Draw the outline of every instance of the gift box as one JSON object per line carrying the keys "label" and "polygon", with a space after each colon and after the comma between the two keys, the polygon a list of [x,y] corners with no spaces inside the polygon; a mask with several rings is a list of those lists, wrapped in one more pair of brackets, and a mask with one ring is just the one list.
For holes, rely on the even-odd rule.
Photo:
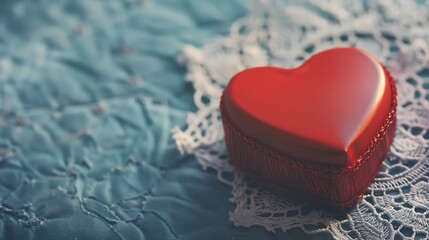
{"label": "gift box", "polygon": [[231,161],[239,171],[282,194],[286,198],[305,202],[337,210],[346,210],[359,200],[374,179],[387,153],[395,133],[397,96],[395,84],[390,74],[370,53],[355,48],[335,48],[315,55],[300,67],[293,69],[285,69],[273,67],[262,67],[247,69],[235,75],[225,89],[221,98],[220,106],[227,149]]}

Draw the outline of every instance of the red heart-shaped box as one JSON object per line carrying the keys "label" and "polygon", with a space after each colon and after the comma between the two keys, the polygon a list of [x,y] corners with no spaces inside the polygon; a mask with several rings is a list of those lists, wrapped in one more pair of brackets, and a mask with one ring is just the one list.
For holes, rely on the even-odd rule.
{"label": "red heart-shaped box", "polygon": [[395,84],[391,76],[386,70],[370,53],[354,48],[335,48],[315,55],[301,66],[294,69],[285,69],[273,67],[258,67],[245,70],[235,75],[225,89],[220,104],[227,148],[231,160],[238,170],[285,194],[289,198],[308,202],[336,209],[347,209],[360,199],[365,191],[374,179],[393,139],[396,125],[396,113],[397,97]]}

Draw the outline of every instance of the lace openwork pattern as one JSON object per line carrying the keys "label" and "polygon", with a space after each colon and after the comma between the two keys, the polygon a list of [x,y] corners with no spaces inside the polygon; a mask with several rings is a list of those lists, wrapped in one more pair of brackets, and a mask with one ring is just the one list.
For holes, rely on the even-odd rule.
{"label": "lace openwork pattern", "polygon": [[[429,18],[429,6],[411,1],[374,1],[364,4],[353,1],[311,1],[297,5],[287,5],[274,1],[261,1],[253,7],[250,15],[237,21],[232,27],[228,36],[219,38],[201,48],[185,46],[180,60],[188,67],[187,79],[192,82],[195,88],[194,101],[199,110],[188,115],[188,126],[185,130],[173,129],[173,136],[181,152],[195,155],[204,170],[210,168],[216,170],[219,180],[232,187],[231,201],[236,205],[234,211],[230,213],[230,219],[235,225],[247,227],[255,225],[262,226],[269,231],[285,231],[297,227],[308,233],[328,232],[336,239],[360,238],[365,239],[429,239]],[[398,90],[397,127],[395,139],[376,179],[364,194],[363,199],[348,212],[341,214],[318,210],[305,204],[289,201],[237,172],[229,162],[223,139],[222,124],[218,107],[222,90],[236,72],[253,66],[270,65],[285,67],[296,67],[316,52],[339,46],[359,47],[371,52],[383,63],[395,79]]]}

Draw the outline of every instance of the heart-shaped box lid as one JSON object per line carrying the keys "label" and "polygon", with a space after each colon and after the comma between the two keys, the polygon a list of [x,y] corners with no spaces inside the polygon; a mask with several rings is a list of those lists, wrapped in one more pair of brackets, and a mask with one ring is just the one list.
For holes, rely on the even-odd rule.
{"label": "heart-shaped box lid", "polygon": [[285,69],[273,67],[258,67],[242,71],[234,76],[225,90],[224,95],[225,112],[229,120],[239,131],[265,146],[285,155],[301,161],[340,166],[352,165],[364,152],[386,119],[392,104],[392,97],[391,88],[382,65],[370,54],[362,50],[351,48],[335,48],[315,55],[301,66],[294,69]]}

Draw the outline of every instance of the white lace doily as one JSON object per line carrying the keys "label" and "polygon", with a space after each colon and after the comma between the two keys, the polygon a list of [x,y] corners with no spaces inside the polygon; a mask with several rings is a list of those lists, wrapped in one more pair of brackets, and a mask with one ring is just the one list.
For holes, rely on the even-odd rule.
{"label": "white lace doily", "polygon": [[[195,87],[194,101],[199,110],[195,113],[189,113],[187,130],[173,129],[173,136],[181,152],[195,155],[203,169],[211,168],[216,170],[219,180],[233,187],[231,200],[236,207],[230,214],[230,220],[237,226],[248,227],[254,225],[262,226],[269,231],[286,230],[297,227],[308,233],[328,232],[336,239],[358,238],[367,239],[429,239],[429,19],[429,6],[409,1],[369,1],[365,4],[355,1],[339,1],[312,1],[299,5],[286,5],[273,1],[261,1],[253,7],[250,16],[237,21],[232,27],[229,36],[220,38],[200,49],[190,46],[185,46],[180,60],[189,68],[187,78]],[[223,139],[223,133],[218,106],[222,90],[232,76],[239,71],[253,66],[272,65],[284,67],[296,67],[316,52],[339,46],[353,46],[372,52],[385,65],[395,78],[398,89],[398,121],[396,135],[388,157],[384,162],[381,171],[360,202],[344,215],[314,209],[307,205],[286,200],[236,172],[233,166],[229,163]]]}

